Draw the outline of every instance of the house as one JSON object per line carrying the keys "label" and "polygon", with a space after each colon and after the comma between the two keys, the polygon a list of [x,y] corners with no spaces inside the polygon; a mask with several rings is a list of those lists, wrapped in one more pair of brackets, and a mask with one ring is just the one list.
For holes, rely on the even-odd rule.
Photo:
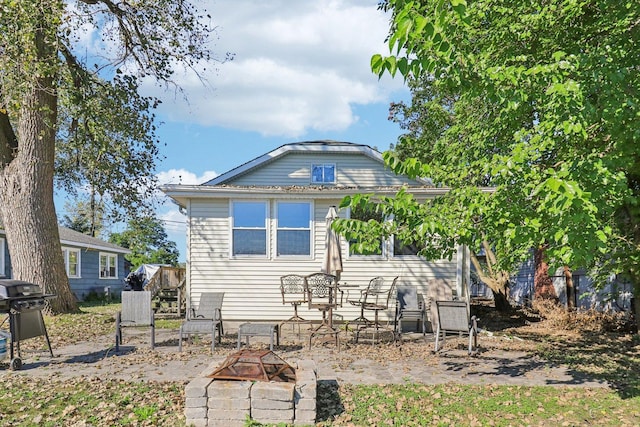
{"label": "house", "polygon": [[[129,272],[123,256],[131,252],[127,249],[81,233],[65,227],[59,226],[59,231],[66,271],[71,289],[79,300],[83,300],[91,294],[102,295],[106,294],[119,295],[123,285],[123,280]],[[0,278],[12,278],[11,262],[5,237],[5,231],[0,228]]]}
{"label": "house", "polygon": [[[434,187],[430,182],[396,175],[386,168],[380,153],[367,145],[332,141],[316,141],[286,144],[199,185],[165,185],[160,188],[185,211],[187,216],[187,301],[196,304],[201,293],[207,291],[225,291],[223,313],[226,320],[282,320],[291,316],[292,307],[283,305],[280,290],[280,277],[287,274],[305,275],[321,271],[325,248],[326,216],[330,206],[338,206],[345,196],[360,193],[373,193],[392,196],[403,186],[419,200],[445,193],[446,189]],[[343,266],[340,281],[363,289],[374,276],[384,276],[388,287],[394,278],[417,285],[423,294],[444,297],[456,291],[461,294],[463,280],[469,269],[462,250],[457,259],[428,262],[393,241],[381,241],[380,251],[372,255],[357,254],[344,238],[340,238]],[[359,316],[359,309],[346,304],[336,312],[346,321]],[[302,306],[300,314],[309,320],[319,320],[319,311],[308,311]],[[341,209],[339,217],[350,217],[353,213]],[[394,317],[392,309],[384,315]]]}

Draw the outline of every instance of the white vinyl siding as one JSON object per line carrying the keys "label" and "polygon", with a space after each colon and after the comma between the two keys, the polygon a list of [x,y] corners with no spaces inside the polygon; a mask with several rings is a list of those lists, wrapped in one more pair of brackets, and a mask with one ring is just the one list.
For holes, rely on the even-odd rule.
{"label": "white vinyl siding", "polygon": [[[280,321],[293,315],[290,305],[283,305],[279,288],[281,276],[287,274],[308,274],[321,271],[325,245],[326,227],[325,217],[331,205],[339,205],[340,199],[316,200],[312,205],[312,253],[310,257],[233,258],[229,256],[230,228],[230,201],[226,199],[192,199],[189,204],[190,223],[189,228],[189,259],[188,270],[190,286],[188,290],[190,303],[197,303],[202,292],[211,291],[224,292],[223,315],[225,319],[237,321]],[[399,276],[401,280],[417,285],[425,295],[433,279],[444,279],[447,283],[443,289],[438,291],[444,296],[449,294],[451,287],[455,288],[456,278],[456,262],[445,261],[427,262],[417,257],[388,258],[355,257],[346,258],[347,244],[341,237],[344,270],[341,276],[341,281],[364,288],[372,277],[381,275],[387,280],[385,286],[389,286],[394,277]],[[337,319],[346,321],[356,318],[359,314],[358,308],[346,304],[336,311]],[[301,317],[316,320],[322,319],[319,310],[308,310],[304,305],[299,308]],[[392,319],[394,307],[380,315],[383,320]],[[276,227],[270,227],[269,243],[274,246]],[[271,199],[271,210],[278,199]],[[275,255],[275,250],[271,247],[268,252]]]}
{"label": "white vinyl siding", "polygon": [[[344,193],[390,192],[394,188],[405,184],[409,188],[424,187],[423,183],[393,173],[370,151],[345,144],[306,145],[302,143],[293,150],[275,150],[273,158],[266,155],[255,162],[251,161],[234,172],[230,170],[228,179],[213,185],[214,189],[204,187],[202,193],[187,195],[192,189],[185,189],[184,198],[188,216],[187,245],[188,304],[198,304],[201,292],[225,292],[222,316],[231,321],[262,321],[279,322],[294,314],[290,304],[283,305],[280,290],[280,277],[287,274],[305,275],[321,271],[325,249],[326,229],[325,217],[331,205],[339,206]],[[421,293],[443,299],[449,298],[456,286],[457,260],[426,261],[418,256],[394,256],[390,241],[385,241],[385,251],[380,256],[348,256],[349,247],[344,238],[340,238],[343,263],[341,282],[356,285],[363,289],[374,276],[384,276],[386,289],[397,275],[401,282],[416,285]],[[233,256],[233,202],[241,200],[266,203],[266,254],[259,256]],[[308,233],[303,227],[281,227],[278,223],[278,202],[309,203],[310,210],[309,239],[311,243],[308,255],[278,255],[278,232]],[[314,164],[335,165],[335,183],[315,184],[311,182],[311,169]],[[349,321],[360,315],[358,308],[346,303],[336,310],[336,320]],[[316,321],[321,319],[321,312],[302,305],[299,309],[301,317]],[[381,321],[393,319],[394,306],[380,315]],[[338,216],[345,218],[348,212],[341,211]]]}
{"label": "white vinyl siding", "polygon": [[81,278],[81,253],[80,249],[64,247],[62,248],[64,260],[66,273],[68,278]]}
{"label": "white vinyl siding", "polygon": [[301,154],[293,153],[277,159],[262,167],[235,178],[228,184],[237,185],[262,186],[310,186],[311,164],[335,164],[335,186],[358,186],[363,187],[390,186],[406,184],[417,185],[417,182],[402,176],[397,176],[378,161],[362,155],[329,153],[307,153]]}

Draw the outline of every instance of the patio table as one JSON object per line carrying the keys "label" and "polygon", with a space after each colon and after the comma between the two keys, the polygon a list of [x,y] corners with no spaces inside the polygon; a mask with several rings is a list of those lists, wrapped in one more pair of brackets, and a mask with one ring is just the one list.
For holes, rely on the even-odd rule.
{"label": "patio table", "polygon": [[240,350],[242,338],[245,336],[247,348],[249,345],[249,338],[259,336],[270,337],[270,350],[273,351],[274,334],[276,338],[276,345],[279,345],[279,327],[277,324],[259,323],[243,323],[239,325],[238,332],[238,337],[237,348]]}

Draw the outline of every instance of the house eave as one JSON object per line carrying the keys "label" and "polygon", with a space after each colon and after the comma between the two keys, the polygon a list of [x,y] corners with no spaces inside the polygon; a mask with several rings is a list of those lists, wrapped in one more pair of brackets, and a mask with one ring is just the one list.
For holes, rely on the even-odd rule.
{"label": "house eave", "polygon": [[298,199],[308,198],[319,199],[331,199],[342,198],[349,195],[373,193],[377,195],[394,196],[401,188],[419,198],[431,198],[446,194],[450,188],[423,186],[425,187],[403,186],[373,187],[360,187],[352,186],[346,187],[322,186],[223,186],[177,185],[166,185],[159,187],[163,192],[181,206],[186,207],[188,199],[233,198],[261,198],[270,197]]}
{"label": "house eave", "polygon": [[112,253],[127,254],[131,253],[131,251],[127,249],[119,249],[107,246],[103,246],[83,243],[76,242],[69,240],[61,240],[60,242],[62,247],[70,247],[82,249],[88,249],[106,252]]}

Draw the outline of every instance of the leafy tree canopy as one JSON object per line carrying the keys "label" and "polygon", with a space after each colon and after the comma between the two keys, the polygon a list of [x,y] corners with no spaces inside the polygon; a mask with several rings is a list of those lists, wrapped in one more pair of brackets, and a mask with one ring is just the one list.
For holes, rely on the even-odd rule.
{"label": "leafy tree canopy", "polygon": [[[384,153],[393,170],[415,176],[429,176],[437,183],[459,190],[458,203],[480,217],[506,268],[513,265],[531,248],[545,246],[550,257],[560,263],[575,266],[591,266],[601,262],[631,237],[617,218],[622,210],[637,207],[637,191],[634,186],[640,165],[637,147],[640,88],[639,79],[640,4],[633,2],[567,0],[542,4],[502,0],[496,1],[420,1],[388,0],[381,5],[392,12],[389,45],[391,56],[373,55],[372,68],[377,74],[398,74],[429,89],[455,118],[451,123],[447,114],[439,119],[432,113],[431,120],[443,120],[425,163],[414,160],[404,160],[395,153]],[[495,191],[470,197],[473,187],[489,184]],[[638,225],[638,215],[624,215],[626,220]],[[637,256],[640,240],[631,245]],[[409,135],[418,145],[421,135]],[[463,238],[467,226],[457,232]]]}
{"label": "leafy tree canopy", "polygon": [[167,240],[167,234],[160,220],[154,217],[147,216],[143,218],[136,218],[129,221],[126,230],[120,233],[112,233],[109,238],[110,242],[131,250],[132,252],[124,257],[136,268],[143,264],[165,264],[177,266],[179,258],[179,253],[175,242]]}
{"label": "leafy tree canopy", "polygon": [[65,202],[65,213],[60,221],[61,225],[84,234],[96,237],[100,236],[105,225],[104,218],[104,207],[102,203],[98,202],[94,202],[90,199],[78,199],[75,203]]}
{"label": "leafy tree canopy", "polygon": [[43,285],[46,291],[56,293],[59,297],[50,302],[51,312],[72,311],[76,306],[65,275],[53,202],[54,172],[57,184],[72,193],[87,188],[108,204],[111,213],[123,209],[130,217],[142,211],[155,184],[153,174],[158,152],[153,112],[159,100],[140,94],[142,79],[180,90],[173,78],[176,69],[189,69],[197,74],[205,65],[217,60],[210,51],[211,19],[187,0],[124,1],[119,0],[21,0],[0,2],[0,179],[0,216],[5,224],[14,277]]}

